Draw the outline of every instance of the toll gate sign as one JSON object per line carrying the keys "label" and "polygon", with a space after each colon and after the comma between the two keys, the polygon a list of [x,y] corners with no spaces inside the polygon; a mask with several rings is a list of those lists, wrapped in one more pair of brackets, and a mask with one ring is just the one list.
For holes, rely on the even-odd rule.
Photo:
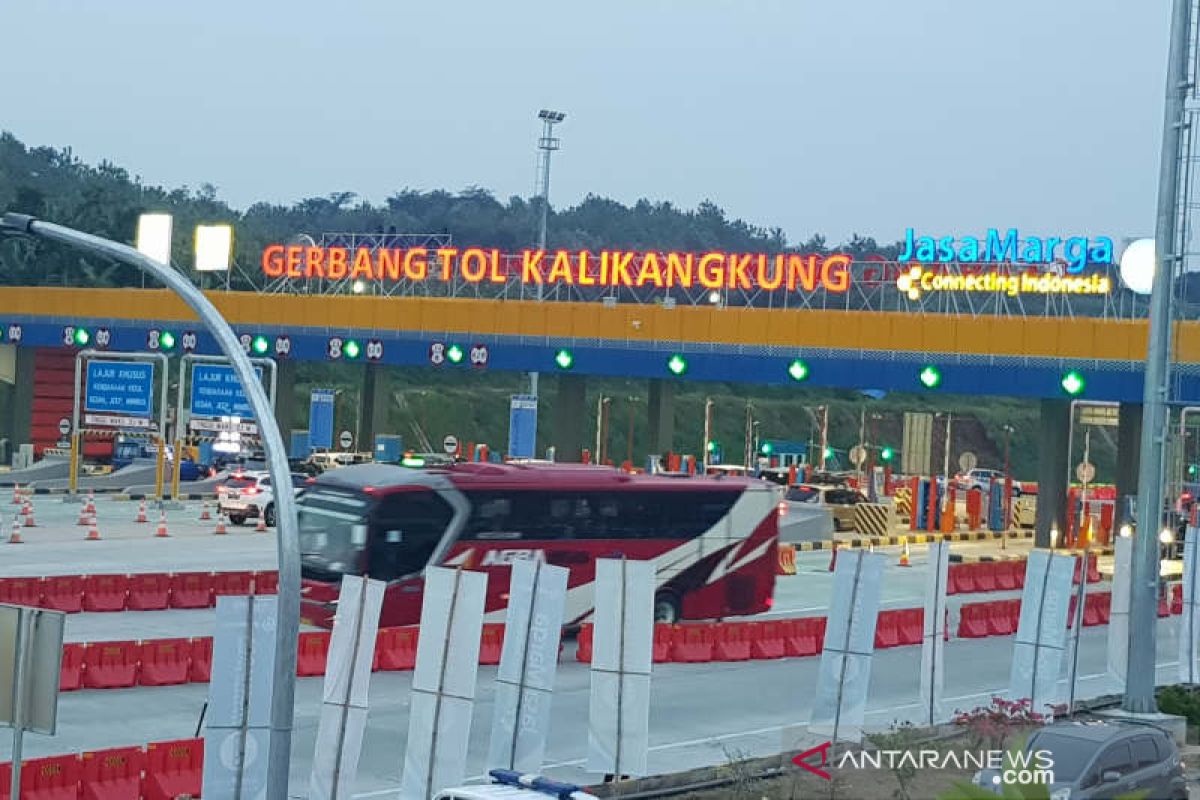
{"label": "toll gate sign", "polygon": [[87,362],[84,411],[132,417],[150,417],[153,411],[152,398],[154,375],[153,363],[100,360],[91,360]]}
{"label": "toll gate sign", "polygon": [[[194,417],[205,417],[209,418],[226,417],[255,418],[251,408],[238,378],[232,366],[223,364],[194,363],[192,368],[190,413]],[[256,365],[255,370],[260,382],[262,377],[262,368]]]}

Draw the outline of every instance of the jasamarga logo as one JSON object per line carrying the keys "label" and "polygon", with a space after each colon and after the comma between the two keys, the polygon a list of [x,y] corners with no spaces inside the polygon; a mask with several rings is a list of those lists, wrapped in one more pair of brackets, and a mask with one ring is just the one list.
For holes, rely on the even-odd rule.
{"label": "jasamarga logo", "polygon": [[1018,229],[1010,228],[1002,235],[997,228],[989,228],[983,238],[971,236],[956,238],[952,236],[937,237],[916,235],[915,229],[907,228],[905,236],[904,249],[898,258],[900,262],[1016,263],[1033,264],[1047,264],[1062,259],[1066,261],[1068,273],[1079,273],[1090,263],[1113,264],[1113,242],[1111,238],[1102,236],[1091,239],[1085,236],[1055,237],[1021,236]]}
{"label": "jasamarga logo", "polygon": [[[986,751],[896,750],[881,749],[872,751],[845,751],[832,766],[838,769],[896,769],[909,767],[920,770],[942,770],[946,769],[986,771],[995,772],[991,782],[998,785],[1049,785],[1054,782],[1053,757],[1048,750],[1018,751],[990,750]],[[832,780],[832,775],[819,767],[826,766],[831,742],[827,742],[793,757],[794,764],[826,780]],[[819,765],[808,763],[808,758],[819,754],[821,760]]]}

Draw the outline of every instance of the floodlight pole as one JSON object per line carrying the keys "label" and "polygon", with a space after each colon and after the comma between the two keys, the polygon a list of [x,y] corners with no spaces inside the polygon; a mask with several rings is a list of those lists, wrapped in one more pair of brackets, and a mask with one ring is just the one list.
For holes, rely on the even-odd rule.
{"label": "floodlight pole", "polygon": [[[540,175],[541,179],[539,229],[537,246],[538,252],[544,252],[547,245],[547,235],[550,177],[550,164],[552,152],[560,147],[559,140],[553,136],[553,126],[562,120],[565,115],[560,112],[543,110],[538,114],[543,123],[543,130],[538,142]],[[536,399],[539,394],[539,375],[536,371],[530,373],[530,393]],[[536,285],[536,299],[540,302],[543,298],[543,284],[539,281]]]}
{"label": "floodlight pole", "polygon": [[1155,268],[1150,301],[1148,354],[1145,372],[1137,506],[1137,530],[1133,541],[1128,659],[1123,709],[1132,713],[1152,713],[1158,710],[1155,696],[1156,668],[1157,585],[1159,577],[1159,552],[1157,534],[1162,521],[1164,453],[1167,430],[1171,325],[1171,295],[1178,252],[1177,217],[1179,171],[1185,168],[1180,158],[1187,95],[1191,0],[1173,0],[1155,234]]}
{"label": "floodlight pole", "polygon": [[[265,391],[235,334],[204,294],[180,273],[125,245],[21,214],[5,213],[0,219],[0,233],[20,233],[55,241],[136,267],[160,280],[190,307],[212,335],[231,364],[260,426],[270,477],[276,486],[290,485],[290,473],[282,437],[272,417],[271,406]],[[271,737],[268,757],[266,797],[270,800],[287,800],[295,689],[300,597],[300,561],[295,500],[291,492],[279,492],[275,499],[277,510],[277,540],[279,579],[270,716]]]}

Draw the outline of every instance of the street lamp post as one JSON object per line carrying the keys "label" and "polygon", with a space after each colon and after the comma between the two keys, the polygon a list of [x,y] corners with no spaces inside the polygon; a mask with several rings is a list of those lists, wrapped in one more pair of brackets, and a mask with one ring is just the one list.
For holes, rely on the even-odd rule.
{"label": "street lamp post", "polygon": [[[54,241],[136,267],[160,280],[191,308],[216,341],[236,374],[260,427],[270,476],[275,486],[290,485],[290,472],[285,448],[278,427],[272,422],[273,412],[265,390],[235,334],[208,299],[185,275],[126,245],[20,214],[6,213],[0,219],[0,233],[25,234]],[[271,733],[267,761],[267,799],[286,800],[290,763],[300,604],[300,560],[295,500],[291,492],[279,492],[275,498],[277,510],[278,591],[272,690],[269,716]]]}
{"label": "street lamp post", "polygon": [[[538,241],[538,251],[544,251],[546,247],[548,219],[551,153],[560,147],[560,140],[553,135],[553,126],[563,121],[565,113],[543,109],[537,114],[543,125],[542,134],[538,141],[540,177],[541,181],[540,196],[540,211]],[[537,399],[539,392],[539,374],[533,371],[530,375],[530,394]],[[536,300],[541,301],[543,297],[543,285],[539,281],[536,286]]]}

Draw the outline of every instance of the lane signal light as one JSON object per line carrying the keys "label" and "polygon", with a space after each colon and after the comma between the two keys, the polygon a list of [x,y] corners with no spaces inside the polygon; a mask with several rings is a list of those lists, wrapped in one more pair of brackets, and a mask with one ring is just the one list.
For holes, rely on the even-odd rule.
{"label": "lane signal light", "polygon": [[707,444],[707,451],[710,453],[715,453],[718,448],[718,443],[714,440],[709,440]]}
{"label": "lane signal light", "polygon": [[361,353],[361,348],[358,342],[352,339],[347,339],[343,344],[343,354],[348,359],[357,359]]}
{"label": "lane signal light", "polygon": [[764,455],[771,455],[773,452],[773,443],[769,442],[763,442],[760,447],[760,452]]}
{"label": "lane signal light", "polygon": [[169,351],[174,349],[176,345],[176,337],[171,331],[162,331],[159,335],[159,349],[165,351]]}
{"label": "lane signal light", "polygon": [[880,455],[881,459],[885,461],[889,461],[893,459],[894,455],[894,450],[890,447],[885,447],[881,449]]}
{"label": "lane signal light", "polygon": [[667,362],[667,367],[670,372],[677,376],[684,374],[687,370],[688,366],[687,360],[682,356],[678,354],[673,354]]}
{"label": "lane signal light", "polygon": [[1061,380],[1061,386],[1068,395],[1075,396],[1079,394],[1084,390],[1086,383],[1083,377],[1079,372],[1072,370],[1064,375]]}
{"label": "lane signal light", "polygon": [[942,376],[939,370],[935,367],[931,365],[926,365],[918,376],[921,383],[927,388],[931,389],[935,388],[940,384]]}
{"label": "lane signal light", "polygon": [[254,337],[251,344],[251,347],[254,353],[260,356],[266,354],[270,346],[270,342],[266,336],[260,334]]}
{"label": "lane signal light", "polygon": [[796,381],[803,381],[808,377],[809,369],[804,361],[800,359],[795,359],[790,364],[788,368],[788,373],[791,378]]}
{"label": "lane signal light", "polygon": [[555,362],[559,368],[564,370],[569,369],[573,366],[574,358],[572,352],[566,349],[560,349],[555,356]]}
{"label": "lane signal light", "polygon": [[465,354],[463,349],[458,344],[451,344],[446,350],[447,359],[452,363],[457,364],[463,360]]}
{"label": "lane signal light", "polygon": [[824,456],[826,460],[833,458],[834,454],[833,447],[827,446],[824,450]]}
{"label": "lane signal light", "polygon": [[80,327],[75,327],[71,338],[77,346],[85,346],[89,344],[91,340],[91,334],[87,329]]}

